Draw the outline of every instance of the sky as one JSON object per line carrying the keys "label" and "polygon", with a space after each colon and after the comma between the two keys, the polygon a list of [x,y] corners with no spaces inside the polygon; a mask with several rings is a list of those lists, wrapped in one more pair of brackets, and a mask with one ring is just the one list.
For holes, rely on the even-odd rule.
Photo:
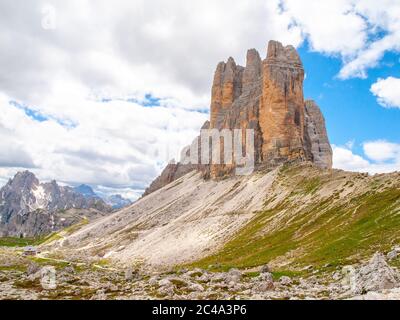
{"label": "sky", "polygon": [[31,170],[43,181],[54,179],[69,185],[88,184],[103,193],[117,193],[134,200],[172,158],[177,158],[181,148],[190,143],[209,116],[211,84],[216,64],[231,56],[243,66],[247,49],[256,48],[265,58],[267,42],[272,39],[293,45],[298,49],[306,71],[304,86],[305,97],[314,99],[320,106],[326,119],[329,138],[333,147],[334,167],[346,170],[379,173],[400,170],[400,18],[400,2],[396,0],[302,0],[218,0],[157,0],[115,0],[111,6],[108,0],[0,0],[0,186],[19,170]]}

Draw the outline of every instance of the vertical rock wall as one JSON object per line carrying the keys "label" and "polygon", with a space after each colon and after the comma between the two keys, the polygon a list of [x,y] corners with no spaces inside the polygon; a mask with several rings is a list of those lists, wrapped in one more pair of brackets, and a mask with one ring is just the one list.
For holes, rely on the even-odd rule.
{"label": "vertical rock wall", "polygon": [[[205,128],[222,130],[227,129],[243,129],[243,147],[246,149],[244,129],[254,129],[254,156],[256,168],[273,167],[286,162],[298,162],[309,161],[322,168],[328,169],[332,167],[332,151],[328,138],[325,126],[325,121],[319,107],[312,101],[304,101],[303,89],[304,71],[300,57],[293,46],[284,46],[276,41],[269,41],[266,58],[262,60],[258,52],[254,49],[247,50],[246,67],[238,66],[231,56],[226,62],[220,62],[215,71],[211,94],[210,121]],[[169,165],[158,180],[147,190],[146,194],[172,181],[184,173],[195,169],[201,172],[206,177],[216,178],[232,174],[236,166],[236,162],[232,164],[190,165]],[[225,141],[221,137],[221,159],[223,159]],[[176,175],[175,170],[181,173]]]}

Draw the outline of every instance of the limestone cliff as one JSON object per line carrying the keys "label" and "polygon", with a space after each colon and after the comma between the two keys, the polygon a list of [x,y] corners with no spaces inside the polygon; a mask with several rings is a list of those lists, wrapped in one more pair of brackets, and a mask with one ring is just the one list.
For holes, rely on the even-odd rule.
{"label": "limestone cliff", "polygon": [[[209,128],[221,130],[226,129],[254,129],[254,151],[255,169],[264,168],[273,168],[280,164],[287,162],[312,162],[317,166],[327,169],[332,168],[332,150],[330,146],[325,126],[325,121],[319,108],[313,101],[305,101],[303,91],[304,70],[300,57],[293,46],[284,46],[276,41],[269,41],[266,58],[262,60],[258,52],[254,49],[247,50],[246,67],[239,66],[231,56],[226,62],[221,62],[217,65],[212,86]],[[202,172],[204,177],[216,178],[232,174],[237,164],[234,159],[232,164],[225,163],[195,166],[178,164],[173,167],[169,165],[164,173],[156,180],[145,194],[153,191],[176,179],[173,171],[178,169],[182,173],[197,169]],[[221,156],[223,155],[225,140],[221,138]],[[247,148],[243,130],[243,149]]]}
{"label": "limestone cliff", "polygon": [[313,162],[318,166],[322,168],[332,168],[332,149],[327,135],[327,131],[325,125],[325,120],[320,109],[316,103],[312,100],[305,100],[305,125],[310,142],[311,146],[311,151],[313,158]]}
{"label": "limestone cliff", "polygon": [[263,64],[263,74],[262,95],[259,118],[263,141],[262,146],[262,161],[273,164],[280,163],[290,160],[312,160],[310,146],[305,144],[304,117],[305,111],[303,93],[303,88],[304,70],[300,58],[293,46],[283,47],[281,43],[274,41],[269,41],[267,57]]}

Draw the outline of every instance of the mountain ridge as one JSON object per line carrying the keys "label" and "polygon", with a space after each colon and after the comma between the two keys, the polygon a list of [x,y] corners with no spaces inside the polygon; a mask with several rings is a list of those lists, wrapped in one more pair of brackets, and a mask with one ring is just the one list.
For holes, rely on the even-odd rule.
{"label": "mountain ridge", "polygon": [[110,213],[113,209],[97,196],[91,196],[82,194],[72,187],[66,186],[59,186],[55,180],[49,182],[41,183],[33,173],[29,171],[19,172],[0,189],[0,235],[4,236],[33,237],[49,233],[68,226],[78,221],[80,215],[77,209],[82,209],[81,218],[88,217],[92,218],[104,214]]}

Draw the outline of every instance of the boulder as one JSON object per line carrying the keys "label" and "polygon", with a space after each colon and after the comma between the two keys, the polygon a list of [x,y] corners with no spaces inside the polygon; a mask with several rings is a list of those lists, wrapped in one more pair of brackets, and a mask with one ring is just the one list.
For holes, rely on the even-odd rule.
{"label": "boulder", "polygon": [[400,252],[396,250],[394,250],[390,251],[387,255],[387,259],[390,261],[395,260],[400,254]]}
{"label": "boulder", "polygon": [[284,285],[288,285],[292,284],[292,279],[290,277],[286,276],[281,276],[279,280],[280,284]]}
{"label": "boulder", "polygon": [[173,285],[169,279],[162,279],[158,281],[158,285],[161,287],[173,286]]}
{"label": "boulder", "polygon": [[268,272],[264,272],[266,273],[262,273],[257,277],[252,280],[256,283],[253,285],[253,291],[256,293],[264,292],[273,290],[276,288],[275,287],[272,274]]}
{"label": "boulder", "polygon": [[124,276],[125,280],[125,281],[129,281],[133,280],[133,272],[132,267],[131,269],[130,267],[126,269],[125,272]]}
{"label": "boulder", "polygon": [[161,295],[166,296],[170,296],[174,295],[174,290],[173,286],[162,286],[158,289],[158,293]]}
{"label": "boulder", "polygon": [[151,286],[155,286],[159,284],[159,280],[158,277],[154,276],[152,277],[150,277],[149,281],[148,279],[148,284]]}
{"label": "boulder", "polygon": [[267,265],[263,265],[260,270],[260,273],[267,273],[271,272],[271,271],[270,267],[266,264]]}
{"label": "boulder", "polygon": [[197,283],[190,283],[188,286],[188,290],[192,291],[193,292],[203,292],[205,290],[203,286]]}
{"label": "boulder", "polygon": [[379,291],[385,289],[389,289],[394,288],[399,285],[399,276],[396,271],[389,266],[385,260],[385,256],[377,251],[368,263],[355,272],[354,278],[352,280],[352,288],[354,293],[358,294],[362,294],[366,293],[370,291]]}
{"label": "boulder", "polygon": [[242,277],[242,274],[240,270],[236,269],[230,269],[228,273],[226,274],[225,281],[228,283],[232,283],[230,282],[236,283],[240,281]]}
{"label": "boulder", "polygon": [[75,272],[75,268],[71,265],[68,266],[63,269],[63,270],[65,273],[70,274],[74,274]]}
{"label": "boulder", "polygon": [[38,264],[34,262],[30,262],[27,268],[27,275],[31,275],[35,274],[39,272],[41,268],[40,269],[40,265],[38,265]]}

